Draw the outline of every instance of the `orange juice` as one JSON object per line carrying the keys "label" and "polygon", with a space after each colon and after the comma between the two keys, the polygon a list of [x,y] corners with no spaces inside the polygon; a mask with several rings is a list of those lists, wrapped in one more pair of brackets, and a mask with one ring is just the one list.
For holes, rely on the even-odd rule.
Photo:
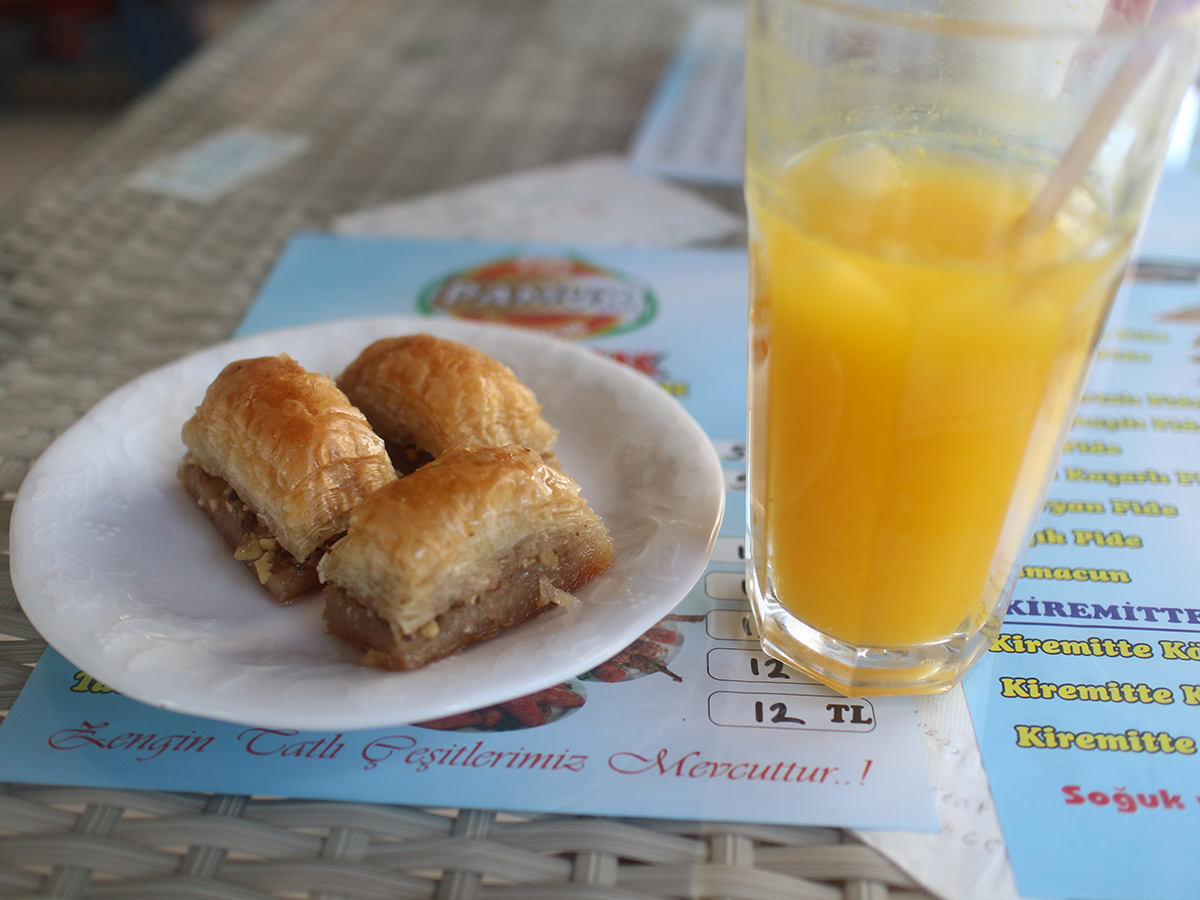
{"label": "orange juice", "polygon": [[767,595],[821,635],[855,647],[912,647],[975,632],[1006,601],[1102,324],[1122,272],[1128,241],[1116,239],[1092,195],[1078,190],[1051,225],[1028,236],[1015,227],[1040,184],[1037,172],[972,150],[946,150],[866,136],[820,146],[791,164],[782,176],[767,177],[750,159],[747,193],[751,219],[750,514],[751,594]]}

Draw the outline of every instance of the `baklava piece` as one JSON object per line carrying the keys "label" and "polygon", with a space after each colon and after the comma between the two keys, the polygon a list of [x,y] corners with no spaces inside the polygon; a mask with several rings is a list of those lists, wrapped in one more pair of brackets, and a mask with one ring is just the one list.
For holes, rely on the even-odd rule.
{"label": "baklava piece", "polygon": [[210,385],[200,405],[181,430],[187,451],[179,469],[182,482],[234,552],[275,600],[284,603],[319,585],[315,565],[330,542],[343,534],[352,507],[397,478],[381,439],[328,376],[311,373],[286,355],[242,360],[229,364]]}
{"label": "baklava piece", "polygon": [[386,442],[398,471],[408,472],[456,447],[522,445],[537,451],[552,467],[558,465],[553,450],[558,432],[544,420],[534,392],[524,385],[510,368],[472,346],[423,334],[380,339],[366,348],[338,379],[338,384]]}
{"label": "baklava piece", "polygon": [[512,446],[456,448],[378,492],[351,511],[348,533],[322,559],[318,569],[325,586],[325,620],[329,632],[364,652],[363,663],[385,669],[412,670],[521,623],[551,607],[574,603],[571,593],[613,565],[613,543],[605,525],[581,495],[579,485],[526,447]]}

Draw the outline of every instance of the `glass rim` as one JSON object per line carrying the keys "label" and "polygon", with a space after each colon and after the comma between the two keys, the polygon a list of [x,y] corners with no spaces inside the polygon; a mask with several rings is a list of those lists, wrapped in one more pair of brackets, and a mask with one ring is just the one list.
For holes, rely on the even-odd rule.
{"label": "glass rim", "polygon": [[[958,37],[1023,40],[1038,39],[1145,39],[1175,32],[1181,27],[1196,28],[1200,23],[1200,0],[1161,0],[1150,5],[1154,11],[1146,20],[1115,19],[1086,26],[1063,22],[1040,22],[1029,19],[1012,21],[984,18],[953,17],[929,12],[906,11],[872,5],[868,0],[775,0],[789,5],[813,7],[869,23],[894,27],[912,32]],[[760,6],[769,0],[750,0]]]}

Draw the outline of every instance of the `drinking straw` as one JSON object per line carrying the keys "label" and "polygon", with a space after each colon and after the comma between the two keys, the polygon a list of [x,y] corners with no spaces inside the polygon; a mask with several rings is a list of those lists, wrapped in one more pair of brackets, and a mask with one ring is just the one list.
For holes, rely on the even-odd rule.
{"label": "drinking straw", "polygon": [[[1114,76],[1064,155],[1028,209],[1015,225],[1015,232],[1022,237],[1036,233],[1050,223],[1083,176],[1128,101],[1157,59],[1160,41],[1137,45]],[[1108,0],[1103,21],[1108,24],[1120,22],[1128,26],[1149,21],[1159,0]]]}
{"label": "drinking straw", "polygon": [[1064,155],[1015,227],[1019,235],[1034,234],[1049,225],[1072,191],[1080,181],[1128,101],[1157,59],[1159,42],[1138,46],[1122,64],[1098,101]]}

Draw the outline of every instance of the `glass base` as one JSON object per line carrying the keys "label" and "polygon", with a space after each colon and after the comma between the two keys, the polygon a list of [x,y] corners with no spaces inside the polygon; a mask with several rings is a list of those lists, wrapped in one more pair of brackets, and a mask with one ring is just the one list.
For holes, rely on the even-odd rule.
{"label": "glass base", "polygon": [[896,647],[857,646],[822,633],[799,620],[769,593],[760,591],[755,578],[748,577],[747,586],[764,652],[849,697],[896,694],[928,694],[945,692],[953,688],[996,639],[1008,605],[1000,603],[987,618],[971,630],[961,630],[936,642]]}

